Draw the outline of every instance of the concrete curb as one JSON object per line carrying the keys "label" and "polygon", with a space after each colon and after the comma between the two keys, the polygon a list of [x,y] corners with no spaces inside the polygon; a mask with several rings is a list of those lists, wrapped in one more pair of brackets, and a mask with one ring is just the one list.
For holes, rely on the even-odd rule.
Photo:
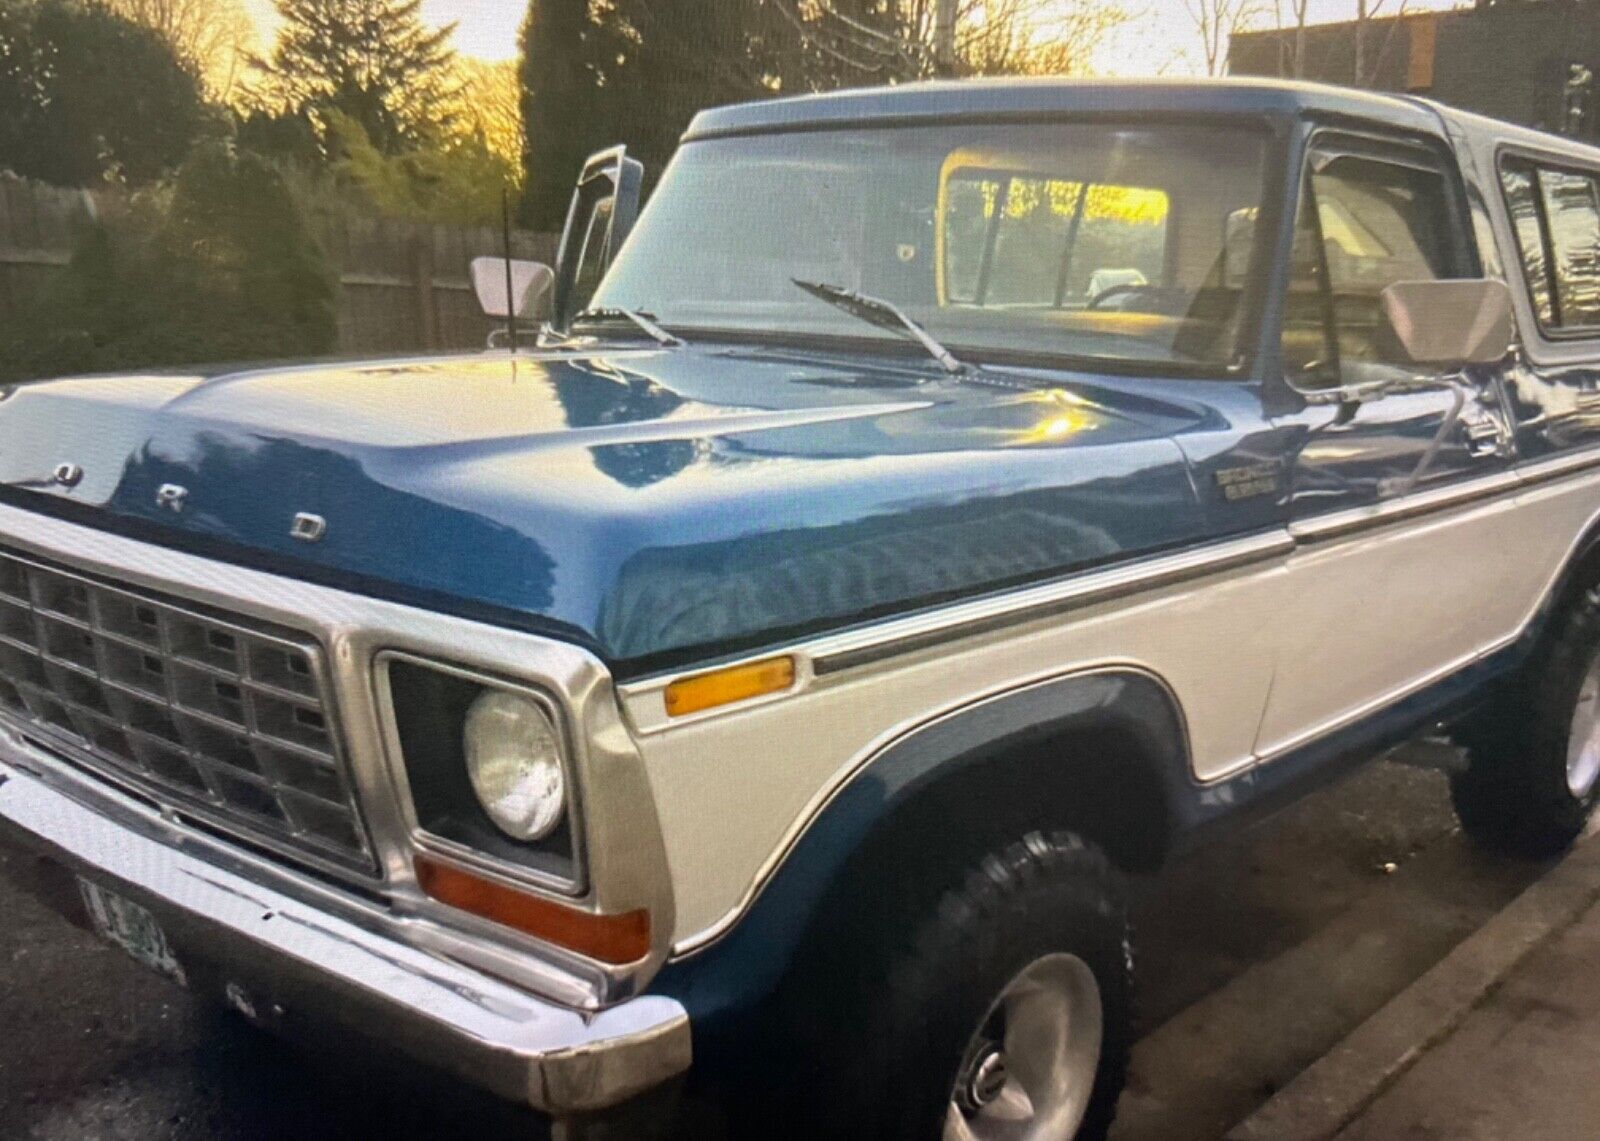
{"label": "concrete curb", "polygon": [[1352,1122],[1429,1049],[1450,1035],[1475,1006],[1533,949],[1577,920],[1600,896],[1600,839],[1590,837],[1476,932],[1226,1135],[1226,1141],[1328,1141]]}

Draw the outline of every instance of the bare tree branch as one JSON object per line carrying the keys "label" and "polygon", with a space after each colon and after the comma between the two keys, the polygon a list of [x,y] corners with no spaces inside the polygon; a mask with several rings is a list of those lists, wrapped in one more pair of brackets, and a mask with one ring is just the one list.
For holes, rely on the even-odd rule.
{"label": "bare tree branch", "polygon": [[1224,73],[1228,65],[1228,48],[1234,34],[1265,14],[1264,0],[1183,0],[1184,7],[1201,39],[1207,76],[1216,76]]}
{"label": "bare tree branch", "polygon": [[102,0],[105,7],[130,20],[160,33],[181,56],[199,69],[213,97],[225,100],[231,96],[239,74],[254,45],[255,33],[254,25],[240,0]]}

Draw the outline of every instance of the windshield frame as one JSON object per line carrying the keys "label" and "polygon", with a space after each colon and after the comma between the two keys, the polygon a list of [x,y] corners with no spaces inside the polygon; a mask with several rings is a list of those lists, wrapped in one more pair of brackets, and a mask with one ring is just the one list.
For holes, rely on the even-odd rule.
{"label": "windshield frame", "polygon": [[[1261,182],[1256,233],[1242,294],[1233,357],[1225,362],[1190,362],[1157,358],[1078,353],[1052,348],[1024,349],[969,342],[944,330],[938,339],[964,361],[980,366],[989,364],[1195,379],[1258,379],[1257,368],[1271,351],[1266,326],[1274,308],[1269,303],[1283,240],[1286,188],[1290,181],[1295,117],[1280,110],[1198,111],[1177,109],[1158,115],[1098,110],[865,117],[854,121],[818,121],[698,132],[686,138],[672,162],[696,144],[775,136],[920,129],[941,126],[1037,126],[1088,125],[1127,129],[1176,126],[1236,130],[1258,134],[1262,147]],[[880,335],[731,326],[664,320],[661,327],[688,340],[776,346],[827,351],[874,352],[911,359],[927,358],[921,347],[887,331]],[[644,226],[651,203],[640,209],[640,224],[618,252],[615,267]],[[613,272],[609,267],[596,293],[603,291]]]}

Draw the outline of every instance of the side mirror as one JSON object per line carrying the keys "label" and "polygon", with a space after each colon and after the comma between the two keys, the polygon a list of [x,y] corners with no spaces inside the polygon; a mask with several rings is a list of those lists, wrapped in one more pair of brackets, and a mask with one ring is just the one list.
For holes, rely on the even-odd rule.
{"label": "side mirror", "polygon": [[566,331],[573,316],[585,308],[637,219],[643,184],[644,165],[626,155],[625,147],[618,146],[589,157],[581,172],[569,210],[559,249],[555,277],[553,326],[559,331]]}
{"label": "side mirror", "polygon": [[1380,322],[1378,348],[1386,362],[1456,372],[1465,365],[1493,363],[1504,359],[1511,347],[1514,331],[1511,293],[1505,283],[1485,278],[1393,283],[1379,294]]}
{"label": "side mirror", "polygon": [[499,320],[521,319],[536,315],[546,295],[555,283],[555,272],[543,263],[513,259],[509,261],[509,294],[508,289],[508,259],[484,256],[474,259],[470,267],[472,283],[480,306],[486,316]]}

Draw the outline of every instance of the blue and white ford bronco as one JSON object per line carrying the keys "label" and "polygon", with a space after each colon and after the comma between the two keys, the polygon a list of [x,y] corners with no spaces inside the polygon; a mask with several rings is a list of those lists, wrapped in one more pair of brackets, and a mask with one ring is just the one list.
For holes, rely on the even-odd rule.
{"label": "blue and white ford bronco", "polygon": [[717,1104],[737,1131],[863,1138],[1103,1138],[1129,1057],[1131,965],[1123,877],[1150,872],[1216,824],[1244,819],[1417,734],[1451,733],[1470,759],[1451,779],[1464,829],[1499,850],[1547,856],[1581,833],[1600,778],[1600,151],[1422,102],[1280,83],[1049,83],[934,84],[774,101],[702,113],[642,212],[638,164],[612,151],[585,167],[557,266],[480,264],[486,307],[513,320],[542,289],[554,295],[550,326],[477,356],[33,382],[0,391],[0,824],[17,876],[147,964],[286,1033],[338,1023],[547,1113],[566,1130],[639,1136],[676,1096]]}

